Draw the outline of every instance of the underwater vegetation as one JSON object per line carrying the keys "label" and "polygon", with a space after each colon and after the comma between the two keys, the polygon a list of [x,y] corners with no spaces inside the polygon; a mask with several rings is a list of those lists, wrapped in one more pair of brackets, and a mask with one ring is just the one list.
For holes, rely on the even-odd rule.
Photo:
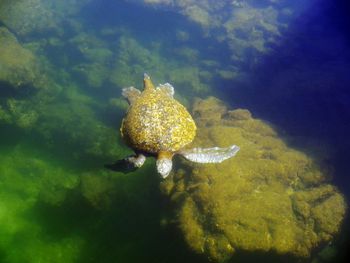
{"label": "underwater vegetation", "polygon": [[[132,85],[138,77],[142,75],[144,71],[154,72],[154,79],[167,79],[175,85],[179,86],[188,92],[192,91],[197,94],[210,91],[208,83],[213,77],[209,70],[200,67],[202,63],[198,56],[198,50],[187,47],[186,42],[191,41],[193,37],[189,37],[189,33],[173,26],[174,33],[171,39],[162,39],[161,35],[156,35],[151,43],[145,45],[144,36],[137,31],[133,32],[130,24],[125,24],[123,14],[127,11],[122,3],[113,5],[110,11],[120,24],[103,24],[98,28],[94,27],[94,21],[85,20],[87,15],[95,16],[94,12],[104,12],[97,3],[96,9],[92,0],[80,1],[58,1],[34,0],[28,1],[20,0],[13,3],[9,1],[3,1],[0,5],[0,22],[33,52],[41,56],[41,60],[48,60],[56,66],[65,67],[64,73],[68,73],[86,84],[86,88],[95,92],[99,89],[112,86],[119,89],[126,85]],[[167,48],[168,44],[175,41],[182,42],[176,49]],[[225,69],[224,65],[215,65],[212,71]],[[182,59],[183,61],[166,56],[165,52]],[[81,16],[77,17],[79,11]],[[170,23],[169,19],[165,23]]]}
{"label": "underwater vegetation", "polygon": [[308,257],[315,248],[330,241],[338,232],[345,214],[346,206],[344,198],[337,188],[329,183],[327,170],[304,153],[288,147],[271,126],[258,119],[254,119],[248,110],[240,109],[230,110],[218,99],[211,97],[205,100],[198,99],[193,106],[193,114],[198,125],[198,134],[193,145],[222,146],[235,143],[242,148],[236,157],[219,164],[198,165],[183,161],[175,169],[173,176],[161,183],[162,190],[172,201],[176,210],[177,223],[183,234],[188,245],[199,254],[204,254],[210,259],[216,262],[224,262],[239,252],[268,252],[280,255],[290,255],[301,258]]}
{"label": "underwater vegetation", "polygon": [[40,220],[33,220],[37,217],[33,212],[36,208],[39,202],[43,202],[51,206],[59,206],[65,199],[67,192],[77,186],[79,182],[78,176],[73,172],[61,167],[60,164],[45,156],[45,154],[33,150],[30,145],[25,146],[21,145],[5,153],[2,148],[0,160],[1,165],[0,172],[1,176],[0,205],[0,253],[2,262],[76,262],[81,248],[83,244],[83,239],[75,234],[57,239],[51,239],[44,229],[46,227],[40,223]]}
{"label": "underwater vegetation", "polygon": [[[229,110],[224,103],[213,97],[204,100],[193,97],[222,96],[221,89],[235,90],[232,80],[241,79],[245,72],[254,73],[254,66],[280,42],[291,21],[304,10],[296,1],[272,0],[253,1],[135,0],[126,1],[108,0],[1,0],[0,8],[0,262],[16,263],[58,262],[198,262],[235,260],[241,254],[278,255],[283,261],[288,255],[305,262],[336,238],[345,215],[346,206],[343,196],[330,181],[330,171],[321,161],[295,149],[268,124],[243,109]],[[120,138],[120,124],[128,105],[121,96],[122,88],[130,86],[140,87],[144,71],[152,74],[155,84],[169,82],[176,88],[175,98],[192,111],[199,133],[191,147],[225,147],[234,143],[242,148],[234,159],[218,164],[198,165],[174,158],[174,171],[169,179],[161,182],[156,172],[154,160],[150,158],[140,170],[127,174],[104,170],[103,165],[132,154]],[[327,89],[327,85],[317,82],[317,70],[310,81],[297,89]],[[287,85],[282,72],[275,80],[278,86]],[[270,86],[266,86],[266,103],[273,101]],[[279,98],[289,95],[282,88],[273,95]],[[319,258],[325,258],[333,251],[324,249]],[[283,63],[271,68],[269,75],[275,75],[274,67],[284,68]],[[231,99],[239,102],[240,94],[235,93]],[[295,69],[300,72],[307,72],[305,65]],[[283,72],[291,78],[295,78],[291,70]],[[304,81],[311,76],[305,73]],[[216,85],[223,81],[227,86]]]}
{"label": "underwater vegetation", "polygon": [[[43,61],[28,49],[21,46],[13,35],[9,31],[4,28],[0,28],[1,34],[0,50],[2,50],[0,57],[0,64],[3,70],[1,72],[1,80],[3,87],[0,105],[0,119],[2,123],[14,125],[22,129],[31,130],[39,136],[45,139],[47,147],[57,147],[56,143],[60,144],[58,139],[65,139],[67,144],[78,146],[80,151],[84,148],[86,149],[85,153],[96,156],[105,156],[112,153],[116,155],[116,147],[108,143],[111,141],[117,141],[117,134],[113,128],[109,127],[97,120],[96,114],[91,107],[97,103],[77,89],[77,86],[72,82],[64,87],[51,77],[53,67],[49,64],[47,68],[43,68],[46,61]],[[72,156],[77,155],[73,151]],[[88,128],[89,133],[85,133]]]}
{"label": "underwater vegetation", "polygon": [[19,89],[23,86],[28,85],[32,85],[36,86],[40,78],[38,68],[38,62],[35,57],[35,56],[29,49],[23,48],[14,35],[8,29],[4,27],[0,27],[0,64],[1,62],[0,81],[3,82],[7,82],[15,88]]}
{"label": "underwater vegetation", "polygon": [[278,45],[281,40],[284,33],[288,28],[290,22],[301,14],[313,1],[304,1],[302,5],[296,1],[280,0],[262,0],[258,1],[248,0],[219,1],[203,0],[129,0],[128,1],[139,3],[156,8],[163,8],[172,10],[181,14],[200,26],[205,34],[220,43],[224,42],[230,48],[230,61],[232,66],[231,71],[238,72],[243,72],[255,66],[259,62],[257,58],[272,51],[274,46]]}
{"label": "underwater vegetation", "polygon": [[64,31],[62,24],[66,19],[75,14],[85,5],[92,0],[75,0],[71,1],[67,0],[59,1],[33,0],[18,0],[14,1],[8,0],[3,0],[0,4],[0,21],[4,24],[13,32],[14,32],[19,36],[23,38],[30,38],[36,35],[55,34],[63,35]]}

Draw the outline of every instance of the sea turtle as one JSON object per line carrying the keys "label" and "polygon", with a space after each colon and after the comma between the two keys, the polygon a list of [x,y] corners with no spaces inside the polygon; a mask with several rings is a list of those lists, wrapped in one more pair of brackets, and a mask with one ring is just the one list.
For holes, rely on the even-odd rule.
{"label": "sea turtle", "polygon": [[[129,146],[135,151],[135,155],[130,156],[122,160],[125,163],[130,167],[138,168],[142,166],[147,156],[153,156],[157,158],[156,165],[159,173],[164,179],[168,176],[172,168],[172,158],[175,154],[179,154],[191,161],[201,163],[219,163],[233,156],[239,151],[239,147],[235,145],[225,148],[213,147],[215,148],[202,148],[184,149],[185,146],[193,141],[196,133],[196,126],[194,121],[189,113],[183,105],[173,98],[174,92],[174,88],[168,83],[162,84],[155,88],[149,76],[144,73],[144,89],[142,92],[134,87],[123,88],[122,94],[128,101],[130,105],[126,115],[122,122],[120,130],[122,137],[128,146]],[[117,164],[119,166],[120,160]]]}

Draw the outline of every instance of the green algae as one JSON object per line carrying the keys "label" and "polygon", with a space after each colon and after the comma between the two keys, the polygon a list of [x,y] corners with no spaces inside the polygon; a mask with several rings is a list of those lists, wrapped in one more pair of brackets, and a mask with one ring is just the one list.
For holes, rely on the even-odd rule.
{"label": "green algae", "polygon": [[[204,0],[200,1],[192,0],[176,0],[172,1],[164,0],[127,0],[132,2],[157,7],[165,7],[179,13],[202,28],[202,32],[204,36],[210,36],[219,43],[225,42],[229,46],[231,62],[237,65],[244,65],[250,68],[257,64],[256,57],[272,52],[271,45],[280,43],[281,37],[288,26],[289,22],[300,14],[302,8],[292,1],[272,1],[268,0],[254,1],[243,1],[239,0],[229,1],[216,1]],[[187,39],[186,34],[179,32],[179,39]],[[221,69],[225,71],[231,71],[228,67]],[[244,68],[240,68],[240,73],[244,72]],[[230,74],[229,78],[235,77]]]}
{"label": "green algae", "polygon": [[96,88],[101,88],[106,80],[107,80],[109,76],[109,72],[108,68],[103,65],[99,63],[93,63],[91,64],[79,65],[74,68],[74,72],[78,74],[84,81],[89,87]]}
{"label": "green algae", "polygon": [[[73,14],[89,1],[17,1],[2,1],[0,8],[0,21],[15,34],[1,26],[0,57],[0,80],[12,91],[1,97],[0,112],[0,125],[19,132],[26,142],[34,140],[33,144],[25,149],[21,140],[10,146],[15,149],[1,152],[0,205],[0,260],[7,262],[128,262],[176,260],[184,253],[182,261],[203,262],[203,258],[192,260],[178,240],[173,243],[173,237],[165,239],[159,223],[163,218],[158,191],[158,181],[152,163],[129,175],[115,174],[102,169],[102,165],[131,153],[120,141],[118,126],[127,105],[120,97],[120,88],[138,83],[145,70],[161,82],[168,81],[174,85],[180,100],[189,106],[194,95],[210,93],[213,78],[234,79],[239,72],[237,68],[224,66],[215,59],[203,57],[200,50],[188,47],[193,39],[192,34],[182,28],[173,35],[182,44],[172,50],[174,39],[164,40],[156,35],[150,44],[124,27],[102,29],[99,36],[85,28],[82,22],[62,14]],[[179,217],[168,221],[178,220],[185,239],[192,249],[217,261],[225,261],[238,251],[274,251],[305,256],[321,243],[333,239],[344,213],[344,200],[334,187],[326,183],[325,175],[309,157],[289,148],[279,140],[275,131],[261,121],[253,119],[247,110],[229,111],[213,97],[208,101],[196,100],[193,112],[202,130],[198,142],[203,146],[239,144],[242,149],[237,159],[223,166],[209,166],[208,172],[199,166],[189,168],[187,163],[177,170],[175,182],[169,181],[163,183],[162,188],[179,207]],[[223,26],[227,35],[214,36],[220,41],[229,41],[234,61],[244,62],[246,51],[252,49],[263,53],[269,51],[266,47],[267,39],[275,41],[282,25],[277,23],[275,10],[264,8],[255,12],[250,6],[235,11],[224,19],[211,15],[211,9],[221,10],[226,7],[208,5],[208,0],[198,5],[192,1],[174,1],[189,19],[200,25],[207,35],[214,27]],[[242,167],[238,174],[247,176],[248,180],[230,179],[237,174],[237,169],[232,167]],[[107,99],[93,95],[105,92],[113,95]],[[71,30],[74,36],[65,42],[62,37]],[[216,181],[217,170],[225,171],[223,178]],[[104,37],[115,37],[111,45]],[[26,93],[25,98],[16,92],[21,89]],[[35,40],[31,39],[36,33],[43,34]],[[235,212],[229,218],[226,210]],[[233,202],[238,199],[248,206]],[[275,215],[281,211],[282,220]],[[287,229],[283,223],[292,223]],[[146,1],[158,4],[162,1]],[[193,174],[195,178],[188,178],[188,174]]]}
{"label": "green algae", "polygon": [[[213,78],[212,73],[208,70],[202,70],[200,66],[199,52],[184,45],[180,46],[175,50],[167,48],[167,43],[161,40],[152,42],[150,46],[145,46],[140,38],[134,36],[128,31],[124,29],[121,36],[118,32],[116,36],[117,45],[110,47],[106,41],[101,38],[82,32],[70,39],[70,49],[82,57],[80,61],[75,61],[71,70],[74,75],[85,83],[89,87],[96,89],[104,89],[110,85],[119,89],[135,83],[138,78],[146,71],[154,76],[154,79],[166,79],[179,88],[196,94],[203,93],[207,93],[210,89],[208,84]],[[169,53],[168,56],[163,53]],[[118,31],[118,28],[113,31]]]}
{"label": "green algae", "polygon": [[61,139],[65,140],[66,144],[75,150],[70,153],[72,157],[78,159],[81,154],[87,154],[96,157],[105,157],[118,156],[121,154],[121,150],[117,148],[117,144],[111,144],[111,142],[118,142],[119,133],[96,119],[96,115],[92,109],[88,106],[80,103],[73,103],[56,103],[46,107],[46,111],[42,113],[40,125],[37,125],[36,129],[40,135],[47,140],[59,144]]}
{"label": "green algae", "polygon": [[8,113],[5,112],[3,113],[8,115],[3,118],[7,123],[11,123],[11,121],[14,123],[19,127],[24,129],[28,129],[34,126],[36,123],[38,119],[38,114],[36,111],[32,110],[28,110],[27,103],[24,101],[12,99],[8,99],[7,102]]}
{"label": "green algae", "polygon": [[[143,249],[150,246],[150,238],[161,235],[159,225],[159,201],[158,181],[153,163],[146,163],[144,170],[128,175],[110,172],[101,167],[92,169],[87,166],[88,159],[84,158],[78,159],[85,164],[79,169],[76,164],[71,165],[53,150],[50,154],[44,146],[28,143],[28,136],[26,140],[18,141],[15,147],[2,148],[0,155],[0,198],[0,248],[2,262],[80,262],[108,262],[116,259],[131,262],[138,262],[146,256],[151,257],[157,253],[149,254],[150,249]],[[66,143],[66,151],[73,150]],[[105,251],[103,257],[99,256],[101,251]],[[148,232],[144,229],[145,225],[149,228]],[[113,248],[109,252],[107,247]],[[140,218],[144,221],[141,225]],[[139,253],[135,254],[136,249]]]}
{"label": "green algae", "polygon": [[3,0],[0,5],[0,20],[9,28],[18,35],[25,38],[37,34],[51,34],[64,35],[64,28],[61,24],[66,21],[67,16],[71,16],[79,12],[84,5],[88,4],[92,0],[68,1],[65,0],[61,1],[30,0],[18,0],[14,1],[8,0]]}
{"label": "green algae", "polygon": [[[157,205],[158,193],[158,179],[155,175],[154,164],[146,164],[143,171],[128,175],[123,175],[105,170],[101,167],[92,169],[88,166],[89,159],[81,157],[75,162],[83,162],[79,169],[77,164],[69,163],[53,149],[50,153],[46,147],[35,142],[28,144],[29,139],[27,135],[26,140],[17,141],[17,146],[3,148],[0,154],[0,198],[0,224],[0,249],[3,262],[78,262],[85,258],[90,262],[102,262],[97,257],[104,245],[113,247],[113,252],[109,251],[104,257],[104,263],[116,258],[121,260],[130,259],[135,249],[141,252],[135,257],[134,262],[138,262],[144,256],[143,247],[149,242],[148,237],[156,235],[159,209]],[[139,221],[139,216],[150,222],[145,224],[151,226],[155,233],[144,235],[143,224],[137,225]],[[130,235],[135,236],[134,228],[139,233],[137,238],[139,245]],[[64,148],[68,152],[74,149],[67,143]]]}
{"label": "green algae", "polygon": [[5,262],[38,262],[42,261],[59,262],[75,262],[79,253],[82,243],[81,237],[75,236],[68,237],[57,240],[48,239],[48,237],[39,221],[32,220],[34,208],[38,202],[43,202],[56,207],[64,202],[67,192],[76,187],[79,183],[79,179],[73,172],[65,170],[52,160],[46,157],[43,153],[27,148],[17,146],[13,150],[5,152],[1,151],[0,160],[1,187],[0,194],[1,198],[0,205],[0,220],[1,226],[0,251],[6,251],[4,258]]}
{"label": "green algae", "polygon": [[18,88],[22,87],[26,85],[35,85],[40,79],[40,74],[38,62],[34,54],[29,50],[25,48],[20,44],[16,38],[9,30],[4,27],[0,27],[0,81],[5,82],[9,84],[14,88]]}
{"label": "green algae", "polygon": [[262,121],[252,118],[249,111],[241,109],[230,111],[217,99],[210,98],[206,100],[197,100],[193,109],[199,132],[193,146],[200,145],[211,147],[215,145],[222,147],[233,144],[239,145],[241,149],[237,156],[220,164],[200,165],[184,162],[176,168],[171,180],[162,181],[162,189],[176,205],[179,226],[189,247],[198,253],[204,254],[212,260],[219,262],[226,261],[238,251],[258,252],[256,251],[274,252],[280,255],[291,255],[302,258],[310,256],[312,250],[324,243],[331,241],[338,232],[345,214],[345,200],[335,187],[327,183],[327,174],[321,171],[316,162],[301,152],[288,147],[278,136],[274,129]]}
{"label": "green algae", "polygon": [[205,28],[212,26],[213,21],[211,17],[208,12],[204,9],[196,5],[191,5],[193,6],[186,7],[184,11],[184,14],[188,16],[191,20],[199,24]]}
{"label": "green algae", "polygon": [[[209,92],[209,88],[206,82],[208,78],[203,78],[203,75],[209,75],[196,66],[191,66],[185,63],[181,63],[167,59],[161,55],[160,50],[150,50],[143,46],[134,38],[124,36],[119,39],[117,56],[112,70],[110,76],[110,82],[119,87],[124,87],[136,82],[136,80],[146,71],[153,74],[155,80],[160,80],[165,79],[173,84],[177,90],[186,90],[186,94],[192,92],[196,94]],[[184,56],[195,56],[195,52],[186,48],[182,49],[177,49],[176,53],[183,54],[187,54]]]}
{"label": "green algae", "polygon": [[34,29],[40,31],[45,30],[52,30],[56,27],[54,13],[48,8],[47,2],[40,0],[32,0],[28,1],[2,1],[0,11],[0,20],[19,35],[26,35],[34,31]]}
{"label": "green algae", "polygon": [[[2,156],[1,160],[2,160],[1,172],[2,176],[2,183],[5,187],[6,191],[13,192],[22,191],[23,197],[27,197],[32,201],[38,200],[41,196],[45,196],[45,200],[53,204],[58,204],[64,200],[64,191],[76,187],[78,183],[78,179],[74,174],[60,168],[58,163],[56,166],[52,165],[52,160],[48,158],[46,161],[41,152],[36,153],[34,150],[25,149],[19,146],[14,148],[11,152],[6,154],[6,157]],[[25,157],[30,151],[33,157],[31,158]]]}

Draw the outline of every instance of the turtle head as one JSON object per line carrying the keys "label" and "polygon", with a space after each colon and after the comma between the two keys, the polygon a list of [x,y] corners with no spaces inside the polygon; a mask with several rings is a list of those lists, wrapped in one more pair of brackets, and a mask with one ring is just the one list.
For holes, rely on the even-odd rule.
{"label": "turtle head", "polygon": [[151,79],[147,73],[144,73],[144,90],[151,89],[155,89],[155,88],[151,80]]}

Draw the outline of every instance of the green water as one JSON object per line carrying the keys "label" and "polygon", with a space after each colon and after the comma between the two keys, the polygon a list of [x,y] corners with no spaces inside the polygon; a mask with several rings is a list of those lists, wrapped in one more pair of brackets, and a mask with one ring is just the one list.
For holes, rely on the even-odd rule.
{"label": "green water", "polygon": [[[159,188],[160,179],[156,172],[153,160],[148,160],[145,166],[137,172],[125,174],[105,170],[102,166],[133,153],[120,141],[119,126],[127,108],[126,102],[121,97],[121,87],[134,85],[141,88],[143,72],[147,71],[157,81],[178,83],[181,88],[177,95],[184,103],[191,104],[191,93],[208,92],[209,86],[200,76],[198,50],[180,47],[175,51],[165,46],[175,40],[177,26],[184,27],[186,23],[176,22],[177,14],[169,18],[161,13],[150,10],[147,15],[159,14],[165,24],[175,23],[167,34],[162,34],[167,25],[160,26],[151,34],[133,20],[141,14],[142,8],[123,4],[113,7],[118,15],[106,17],[95,17],[94,5],[80,11],[74,11],[79,5],[72,4],[73,15],[67,15],[67,21],[62,21],[61,15],[70,8],[63,3],[57,10],[58,3],[54,1],[32,1],[18,3],[3,2],[2,11],[11,13],[11,18],[2,12],[3,26],[1,60],[5,69],[1,77],[1,95],[0,214],[0,262],[177,262],[187,260],[195,261],[196,257],[188,251],[180,235],[168,225],[168,202],[161,194]],[[151,29],[155,23],[144,18],[146,28]],[[125,12],[132,7],[136,8],[129,18]],[[20,23],[34,23],[29,25],[22,27]],[[193,62],[188,63],[183,57]],[[184,37],[189,34],[183,31]]]}
{"label": "green water", "polygon": [[[21,0],[0,2],[0,262],[16,263],[65,262],[208,262],[208,257],[193,250],[178,226],[180,211],[178,202],[172,202],[161,186],[162,182],[155,168],[155,161],[149,158],[141,169],[131,173],[111,172],[103,166],[133,153],[123,142],[119,132],[120,124],[128,106],[121,94],[122,87],[134,86],[141,89],[143,73],[148,72],[156,84],[168,82],[175,86],[175,98],[191,110],[196,97],[218,96],[231,105],[243,107],[257,99],[245,98],[254,91],[249,89],[237,95],[234,83],[242,89],[246,83],[247,72],[257,70],[257,61],[275,45],[288,19],[288,10],[280,11],[280,21],[274,16],[279,5],[268,8],[268,4],[249,4],[250,9],[243,14],[242,23],[254,14],[254,8],[262,8],[268,17],[256,30],[250,31],[252,22],[247,22],[248,26],[234,28],[237,22],[230,18],[235,9],[216,14],[211,18],[201,9],[177,10],[167,6],[145,6],[136,1],[78,1]],[[269,255],[242,251],[232,262],[254,261],[262,255],[267,262],[287,260],[294,262],[295,258],[281,258],[273,252]],[[176,158],[175,165],[183,173],[180,163]],[[218,19],[225,27],[220,27],[214,20]],[[219,3],[213,10],[222,10]]]}

